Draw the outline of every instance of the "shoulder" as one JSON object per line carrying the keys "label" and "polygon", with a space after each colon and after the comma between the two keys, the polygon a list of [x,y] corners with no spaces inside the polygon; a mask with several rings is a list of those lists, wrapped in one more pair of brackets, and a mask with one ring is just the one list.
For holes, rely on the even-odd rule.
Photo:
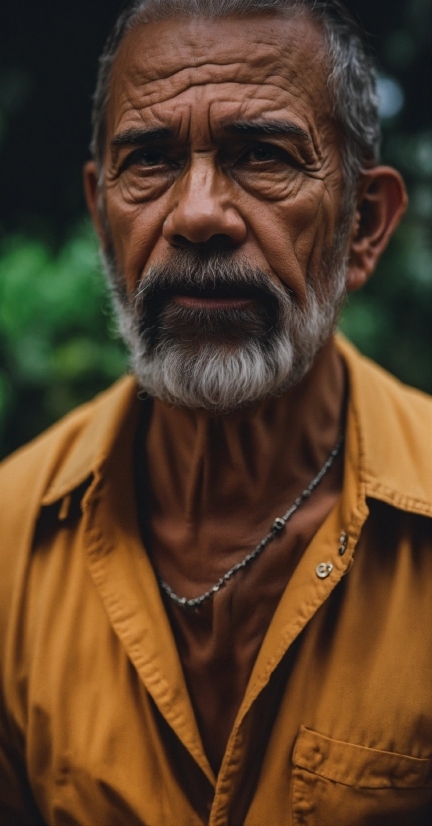
{"label": "shoulder", "polygon": [[31,548],[35,529],[41,508],[45,504],[52,504],[87,479],[103,453],[109,452],[113,435],[120,427],[125,414],[136,395],[136,385],[132,378],[126,377],[88,403],[82,405],[28,444],[21,448],[0,464],[0,614],[5,603],[9,601],[20,570],[24,571]]}
{"label": "shoulder", "polygon": [[122,397],[129,394],[133,379],[127,377],[117,382],[110,388],[74,410],[29,443],[20,448],[0,464],[0,495],[8,500],[20,493],[20,498],[25,498],[28,504],[36,488],[38,493],[45,488],[76,459],[75,454],[81,445],[87,468],[99,449],[99,445],[97,441],[83,443],[83,438],[96,421],[101,425],[112,418]]}
{"label": "shoulder", "polygon": [[68,449],[92,416],[95,400],[81,406],[52,426],[30,442],[17,450],[0,463],[0,494],[8,497],[20,491],[30,493],[37,477],[49,475],[49,470],[55,473],[56,458],[60,458]]}
{"label": "shoulder", "polygon": [[432,396],[403,383],[377,364],[362,354],[349,342],[341,336],[336,337],[337,346],[347,365],[349,373],[354,385],[353,389],[374,412],[378,412],[378,407],[385,407],[389,412],[391,408],[399,413],[402,418],[411,423],[414,428],[422,430],[428,427],[432,422]]}
{"label": "shoulder", "polygon": [[428,516],[432,516],[432,398],[423,392],[405,385],[369,359],[363,356],[346,340],[338,337],[337,345],[347,367],[350,389],[350,406],[356,426],[369,491],[380,498],[402,508]]}

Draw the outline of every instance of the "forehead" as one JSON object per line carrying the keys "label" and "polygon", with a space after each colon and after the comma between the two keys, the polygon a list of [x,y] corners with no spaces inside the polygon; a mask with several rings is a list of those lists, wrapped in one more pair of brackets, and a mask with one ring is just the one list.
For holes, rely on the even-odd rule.
{"label": "forehead", "polygon": [[123,39],[113,68],[107,117],[108,135],[112,134],[119,128],[138,126],[143,120],[164,123],[187,119],[190,127],[192,116],[202,114],[213,121],[278,114],[286,109],[313,132],[320,122],[329,118],[331,107],[327,84],[327,65],[323,36],[317,24],[304,14],[290,17],[274,13],[241,18],[236,17],[217,19],[189,18],[171,19],[135,26]]}

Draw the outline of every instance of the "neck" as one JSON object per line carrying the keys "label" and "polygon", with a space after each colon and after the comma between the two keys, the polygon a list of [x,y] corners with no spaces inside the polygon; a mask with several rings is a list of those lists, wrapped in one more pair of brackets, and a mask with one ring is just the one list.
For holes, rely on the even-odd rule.
{"label": "neck", "polygon": [[[190,577],[191,569],[198,585],[212,585],[216,579],[253,547],[267,531],[272,519],[284,512],[320,469],[337,441],[342,428],[344,392],[344,371],[331,339],[317,356],[311,369],[300,383],[279,397],[271,397],[258,404],[226,414],[217,414],[202,410],[190,410],[171,407],[159,400],[154,401],[150,422],[145,438],[147,498],[149,497],[147,542],[156,554],[159,570],[169,580],[177,575]],[[172,571],[172,565],[183,570]]]}

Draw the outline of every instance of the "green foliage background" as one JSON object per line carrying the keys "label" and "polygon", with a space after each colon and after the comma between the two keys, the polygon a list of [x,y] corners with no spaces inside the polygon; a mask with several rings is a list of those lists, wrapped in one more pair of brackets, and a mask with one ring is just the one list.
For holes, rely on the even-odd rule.
{"label": "green foliage background", "polygon": [[126,359],[123,346],[115,334],[115,327],[111,317],[110,304],[98,262],[97,244],[91,226],[84,221],[56,254],[44,242],[17,236],[5,239],[1,247],[0,260],[0,401],[1,449],[4,454],[29,439],[77,405],[103,389],[126,370]]}
{"label": "green foliage background", "polygon": [[[75,216],[54,239],[46,230],[21,232],[3,227],[0,242],[0,456],[6,454],[35,435],[72,408],[108,385],[125,371],[127,364],[125,351],[117,335],[99,262],[96,240],[87,220]],[[365,353],[405,381],[427,391],[432,392],[432,249],[430,235],[432,212],[432,133],[424,116],[408,122],[401,111],[398,115],[383,119],[383,160],[399,168],[405,177],[410,195],[409,211],[369,284],[347,300],[340,322],[341,329]],[[399,22],[376,45],[381,66],[405,89],[405,108],[409,108],[410,68],[427,42],[429,0],[399,0],[398,7],[404,9],[402,29]],[[0,135],[25,85],[22,73],[14,85],[0,70]]]}

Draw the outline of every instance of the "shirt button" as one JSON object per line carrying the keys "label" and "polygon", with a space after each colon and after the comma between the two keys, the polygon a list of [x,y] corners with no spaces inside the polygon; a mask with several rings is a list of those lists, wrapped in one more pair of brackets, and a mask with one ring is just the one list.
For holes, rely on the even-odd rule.
{"label": "shirt button", "polygon": [[321,562],[316,568],[316,574],[320,579],[324,579],[328,577],[331,573],[333,569],[332,563],[328,562]]}
{"label": "shirt button", "polygon": [[342,532],[339,539],[339,555],[343,556],[346,550],[348,540],[348,536],[346,532]]}

